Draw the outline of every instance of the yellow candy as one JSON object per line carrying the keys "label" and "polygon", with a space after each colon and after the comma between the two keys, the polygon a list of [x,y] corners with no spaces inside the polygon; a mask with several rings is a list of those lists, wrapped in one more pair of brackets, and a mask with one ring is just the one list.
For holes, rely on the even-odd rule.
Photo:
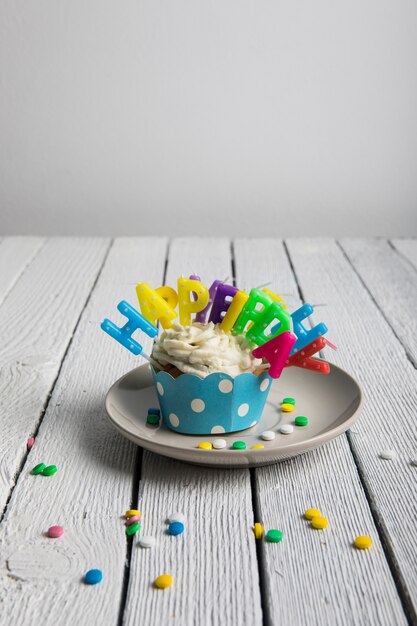
{"label": "yellow candy", "polygon": [[304,515],[306,519],[310,521],[315,517],[321,517],[321,511],[317,509],[314,508],[310,508],[306,510]]}
{"label": "yellow candy", "polygon": [[173,577],[168,574],[164,574],[159,576],[155,579],[154,584],[157,588],[162,589],[164,589],[171,586],[173,582]]}
{"label": "yellow candy", "polygon": [[358,549],[365,550],[371,547],[372,543],[372,541],[370,537],[366,536],[359,536],[355,538],[354,542],[354,546]]}
{"label": "yellow candy", "polygon": [[281,410],[284,412],[290,412],[294,411],[294,405],[289,403],[285,403],[281,405]]}
{"label": "yellow candy", "polygon": [[[200,281],[184,278],[178,278],[179,311],[180,322],[183,326],[187,326],[191,324],[191,314],[202,311],[207,305],[209,300],[209,291]],[[192,300],[192,294],[197,295],[196,300]]]}
{"label": "yellow candy", "polygon": [[255,523],[253,529],[255,536],[256,539],[261,539],[264,533],[264,527],[259,523]]}
{"label": "yellow candy", "polygon": [[125,516],[126,518],[130,518],[131,517],[136,516],[140,517],[141,516],[141,512],[137,510],[128,510],[127,512],[126,510]]}
{"label": "yellow candy", "polygon": [[264,448],[264,445],[262,444],[256,444],[250,447],[253,449],[260,449]]}
{"label": "yellow candy", "polygon": [[212,443],[208,442],[201,442],[198,444],[198,448],[207,450],[211,450],[212,448]]}
{"label": "yellow candy", "polygon": [[312,518],[311,523],[312,527],[316,529],[323,529],[327,527],[328,526],[328,522],[327,518],[321,516],[317,516]]}
{"label": "yellow candy", "polygon": [[249,297],[246,293],[242,291],[238,291],[235,295],[220,325],[220,329],[227,333],[231,331],[239,316]]}

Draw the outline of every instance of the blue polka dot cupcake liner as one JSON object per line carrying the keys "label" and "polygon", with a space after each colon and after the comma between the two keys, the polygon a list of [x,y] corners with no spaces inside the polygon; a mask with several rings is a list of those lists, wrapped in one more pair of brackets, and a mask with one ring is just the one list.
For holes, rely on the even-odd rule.
{"label": "blue polka dot cupcake liner", "polygon": [[161,409],[162,418],[167,427],[178,433],[194,435],[210,435],[235,432],[250,428],[259,422],[271,386],[272,380],[267,371],[257,375],[250,373],[243,373],[234,378],[224,373],[213,373],[204,378],[189,374],[183,374],[175,378],[165,371],[156,372],[152,367],[152,373]]}

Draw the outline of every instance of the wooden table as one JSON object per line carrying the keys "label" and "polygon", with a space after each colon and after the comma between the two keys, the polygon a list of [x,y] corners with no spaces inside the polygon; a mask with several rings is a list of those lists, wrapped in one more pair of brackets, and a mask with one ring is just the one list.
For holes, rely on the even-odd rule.
{"label": "wooden table", "polygon": [[[417,305],[417,240],[258,240],[133,238],[128,240],[13,238],[0,240],[0,395],[1,417],[0,460],[1,559],[0,618],[1,624],[83,625],[106,624],[250,625],[400,625],[416,622],[417,586],[417,556],[415,494],[416,423]],[[99,324],[106,315],[117,321],[116,304],[122,297],[135,304],[135,283],[174,284],[178,275],[198,272],[206,282],[232,275],[243,289],[271,281],[273,289],[284,294],[292,310],[304,300],[319,305],[314,319],[328,323],[330,338],[340,349],[327,355],[361,381],[366,397],[363,414],[354,429],[325,447],[280,464],[255,470],[216,471],[187,465],[140,450],[115,432],[106,419],[103,404],[106,389],[121,375],[142,362],[102,334]],[[149,551],[126,539],[121,514],[132,506],[143,511],[143,532],[156,536],[157,547]],[[282,544],[255,543],[251,528],[255,519],[285,532]],[[176,510],[188,516],[186,534],[174,539],[165,534],[165,517]],[[313,531],[302,517],[305,508],[318,506],[331,522],[325,531]],[[31,475],[31,468],[40,461],[58,466],[58,473],[52,478]],[[103,583],[92,588],[82,583],[83,574],[92,567],[104,572]],[[164,592],[151,588],[155,577],[164,572],[174,575],[174,585]],[[373,537],[370,551],[355,551],[351,541],[361,533]],[[48,539],[44,533],[54,523],[66,527],[63,539]],[[393,448],[398,455],[395,461],[381,461],[380,450]],[[29,454],[25,442],[30,435],[37,439]]]}

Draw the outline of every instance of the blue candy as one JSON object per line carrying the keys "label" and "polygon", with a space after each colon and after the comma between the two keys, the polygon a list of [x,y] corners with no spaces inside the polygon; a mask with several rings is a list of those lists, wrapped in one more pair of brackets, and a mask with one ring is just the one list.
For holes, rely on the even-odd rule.
{"label": "blue candy", "polygon": [[184,532],[184,524],[180,522],[173,522],[169,524],[168,531],[169,534],[175,536],[180,534]]}
{"label": "blue candy", "polygon": [[91,569],[85,574],[84,581],[86,584],[93,585],[97,584],[101,582],[103,577],[102,571],[98,569]]}
{"label": "blue candy", "polygon": [[[152,324],[138,311],[126,301],[121,301],[117,307],[124,316],[128,318],[128,322],[122,327],[118,327],[115,323],[108,319],[104,320],[101,325],[102,330],[108,334],[135,355],[141,354],[143,349],[142,345],[132,338],[133,333],[139,329],[143,331],[147,335],[152,338],[156,336],[158,331],[156,326]],[[147,357],[144,352],[143,356]]]}
{"label": "blue candy", "polygon": [[151,415],[149,414],[160,416],[161,414],[161,412],[159,408],[155,408],[151,407],[152,408],[148,408],[148,415]]}

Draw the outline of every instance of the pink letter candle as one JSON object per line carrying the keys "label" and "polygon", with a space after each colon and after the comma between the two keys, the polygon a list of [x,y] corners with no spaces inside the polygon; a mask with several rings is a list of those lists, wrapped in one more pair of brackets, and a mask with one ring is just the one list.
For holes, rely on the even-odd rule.
{"label": "pink letter candle", "polygon": [[252,353],[256,358],[264,358],[271,364],[268,372],[271,377],[275,379],[280,377],[282,371],[285,366],[290,353],[296,341],[296,336],[290,332],[284,332],[253,350]]}

